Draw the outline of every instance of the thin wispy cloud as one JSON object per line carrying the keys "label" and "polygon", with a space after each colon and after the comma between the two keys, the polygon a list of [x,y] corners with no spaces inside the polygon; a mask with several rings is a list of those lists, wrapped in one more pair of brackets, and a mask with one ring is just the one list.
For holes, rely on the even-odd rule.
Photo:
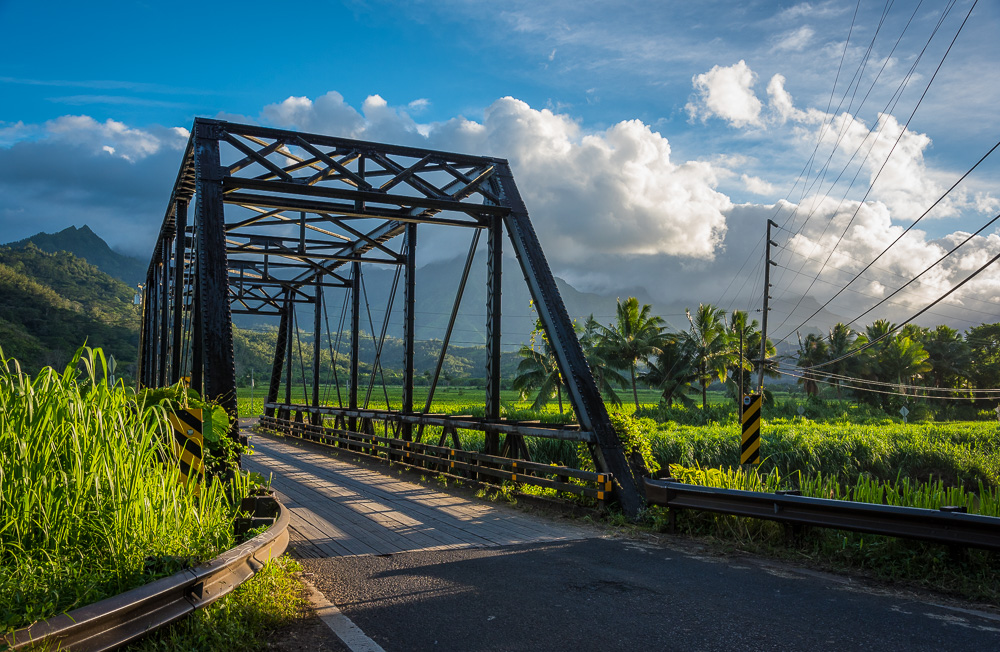
{"label": "thin wispy cloud", "polygon": [[218,91],[210,89],[201,89],[190,87],[175,87],[154,83],[119,80],[77,80],[55,79],[35,79],[0,76],[0,84],[68,88],[81,88],[99,90],[123,90],[144,93],[166,94],[211,95]]}
{"label": "thin wispy cloud", "polygon": [[194,108],[193,104],[152,99],[142,97],[115,95],[75,95],[46,98],[52,103],[79,106],[99,104],[108,105],[127,105],[166,108]]}

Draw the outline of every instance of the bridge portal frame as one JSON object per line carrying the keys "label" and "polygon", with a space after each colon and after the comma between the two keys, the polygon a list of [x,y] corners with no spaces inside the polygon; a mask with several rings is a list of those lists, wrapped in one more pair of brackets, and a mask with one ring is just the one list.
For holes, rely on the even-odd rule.
{"label": "bridge portal frame", "polygon": [[[163,386],[189,377],[192,386],[237,416],[232,314],[272,315],[281,318],[267,399],[267,416],[291,407],[291,395],[281,404],[277,396],[284,370],[286,391],[291,390],[291,350],[296,305],[314,304],[317,334],[325,288],[344,288],[350,293],[351,350],[348,406],[336,411],[346,416],[348,430],[358,429],[358,362],[362,266],[368,264],[400,266],[403,273],[403,393],[399,437],[408,441],[425,413],[413,409],[414,341],[417,230],[421,223],[487,231],[487,375],[484,418],[479,420],[486,435],[486,454],[499,454],[501,427],[500,393],[501,289],[503,235],[506,231],[579,422],[579,433],[564,438],[587,441],[598,469],[614,476],[614,495],[626,513],[637,515],[645,505],[634,460],[627,459],[586,360],[506,159],[475,156],[196,118],[153,252],[145,283],[138,377],[141,386]],[[318,392],[319,336],[315,336],[312,403],[313,420],[323,418]],[[447,330],[450,336],[468,271],[467,265]],[[397,252],[387,244],[400,235],[404,244]],[[194,217],[190,220],[187,208],[194,202]],[[471,265],[478,235],[468,258]],[[448,349],[446,335],[440,360]]]}

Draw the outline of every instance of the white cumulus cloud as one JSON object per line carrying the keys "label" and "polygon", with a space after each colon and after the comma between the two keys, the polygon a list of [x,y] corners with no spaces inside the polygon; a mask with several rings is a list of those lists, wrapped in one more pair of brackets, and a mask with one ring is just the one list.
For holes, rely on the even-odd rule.
{"label": "white cumulus cloud", "polygon": [[78,147],[94,152],[104,152],[131,162],[137,161],[157,153],[163,149],[174,150],[183,148],[187,137],[186,130],[156,128],[140,129],[130,127],[121,122],[109,119],[102,123],[86,115],[66,115],[47,122],[42,127],[46,140]]}
{"label": "white cumulus cloud", "polygon": [[753,90],[757,77],[743,59],[730,67],[715,66],[706,73],[696,75],[692,81],[698,97],[687,104],[686,109],[691,117],[704,120],[716,116],[728,121],[733,127],[757,126],[761,125],[760,115],[762,104]]}
{"label": "white cumulus cloud", "polygon": [[509,159],[519,187],[550,257],[563,260],[600,253],[655,254],[712,259],[726,232],[724,212],[731,204],[726,196],[716,191],[716,170],[711,164],[693,161],[673,162],[668,140],[638,120],[624,121],[603,131],[586,132],[573,117],[545,109],[535,109],[515,98],[501,98],[487,108],[480,122],[461,117],[438,123],[420,124],[376,94],[366,99],[359,113],[344,102],[341,95],[330,92],[314,103],[307,98],[292,98],[265,108],[263,119],[284,126],[320,131],[363,139],[498,156]]}

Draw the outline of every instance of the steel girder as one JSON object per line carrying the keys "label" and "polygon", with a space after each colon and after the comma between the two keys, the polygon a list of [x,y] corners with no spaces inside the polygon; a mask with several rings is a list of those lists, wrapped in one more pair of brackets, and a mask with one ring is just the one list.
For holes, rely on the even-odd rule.
{"label": "steel girder", "polygon": [[[235,314],[272,315],[282,317],[267,400],[275,405],[283,370],[289,392],[295,304],[314,304],[314,328],[318,330],[325,288],[346,288],[350,296],[351,351],[348,409],[358,410],[358,338],[362,268],[369,263],[403,267],[404,414],[413,414],[413,369],[416,224],[487,230],[487,360],[486,422],[499,422],[500,288],[503,230],[507,233],[559,365],[582,430],[590,433],[597,468],[614,474],[616,496],[627,513],[637,514],[643,506],[642,489],[614,431],[506,160],[325,136],[199,118],[195,121],[152,256],[144,292],[139,381],[148,387],[189,377],[194,386],[236,414],[231,316]],[[313,371],[312,407],[319,403],[317,366]],[[319,364],[319,345],[314,342],[314,361]],[[401,235],[405,246],[389,244]],[[409,425],[399,435],[410,437]],[[193,201],[194,220],[187,216]]]}

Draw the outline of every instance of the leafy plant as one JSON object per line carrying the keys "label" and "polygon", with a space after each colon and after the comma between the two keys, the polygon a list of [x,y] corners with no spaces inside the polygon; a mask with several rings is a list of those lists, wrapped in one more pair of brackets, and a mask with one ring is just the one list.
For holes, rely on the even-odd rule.
{"label": "leafy plant", "polygon": [[21,372],[18,362],[0,353],[0,551],[0,633],[144,584],[172,568],[166,559],[187,558],[201,562],[233,545],[232,523],[240,500],[250,488],[245,476],[235,475],[227,481],[208,479],[196,493],[178,481],[164,405],[144,405],[133,390],[109,381],[108,364],[101,349],[81,348],[61,374],[48,366],[32,377]]}

